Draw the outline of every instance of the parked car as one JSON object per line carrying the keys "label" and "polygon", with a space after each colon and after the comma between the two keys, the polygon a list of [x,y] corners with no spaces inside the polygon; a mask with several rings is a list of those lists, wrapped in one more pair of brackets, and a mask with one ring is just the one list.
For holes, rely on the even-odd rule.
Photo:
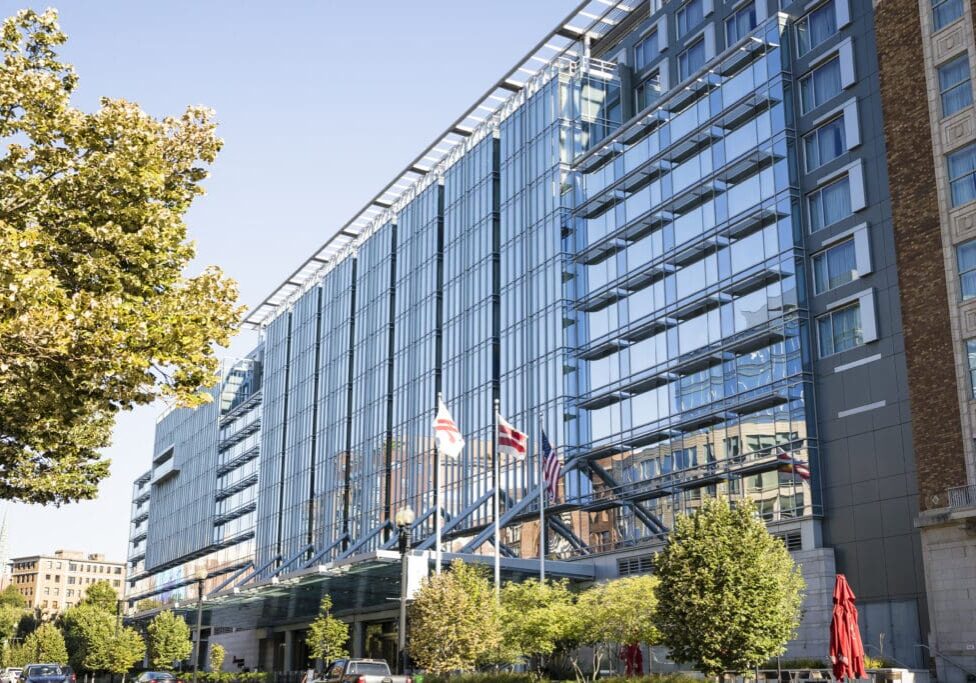
{"label": "parked car", "polygon": [[22,668],[12,667],[6,667],[0,674],[0,683],[17,683],[22,672]]}
{"label": "parked car", "polygon": [[183,680],[177,677],[171,672],[152,671],[148,671],[140,674],[136,680],[136,683],[183,683]]}
{"label": "parked car", "polygon": [[70,666],[61,665],[52,663],[45,663],[43,664],[29,664],[25,666],[21,674],[20,681],[23,683],[76,683],[76,676]]}
{"label": "parked car", "polygon": [[323,680],[327,683],[412,683],[412,676],[395,676],[391,674],[388,663],[384,660],[366,659],[341,659],[335,661],[328,669]]}

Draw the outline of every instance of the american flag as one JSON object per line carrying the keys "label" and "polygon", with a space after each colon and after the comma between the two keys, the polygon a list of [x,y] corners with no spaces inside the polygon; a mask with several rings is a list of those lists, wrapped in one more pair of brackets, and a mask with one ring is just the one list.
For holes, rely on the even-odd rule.
{"label": "american flag", "polygon": [[519,431],[512,426],[500,415],[497,415],[498,431],[497,437],[498,441],[498,447],[500,452],[507,452],[516,458],[520,460],[526,457],[528,446],[528,435]]}
{"label": "american flag", "polygon": [[450,459],[456,459],[465,445],[464,440],[456,424],[442,399],[438,399],[438,410],[433,423],[435,438],[440,452]]}
{"label": "american flag", "polygon": [[804,480],[809,480],[811,476],[810,470],[806,463],[800,461],[793,458],[790,454],[785,451],[781,451],[777,458],[779,464],[778,471],[785,473],[794,473]]}
{"label": "american flag", "polygon": [[546,486],[549,498],[554,499],[557,494],[561,465],[556,451],[551,445],[543,429],[541,435],[541,444],[543,460],[543,476]]}

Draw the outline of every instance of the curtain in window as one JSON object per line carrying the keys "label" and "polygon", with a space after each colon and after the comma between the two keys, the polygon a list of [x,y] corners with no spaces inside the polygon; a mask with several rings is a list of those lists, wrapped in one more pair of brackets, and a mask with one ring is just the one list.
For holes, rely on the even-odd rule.
{"label": "curtain in window", "polygon": [[849,180],[846,176],[843,180],[834,183],[824,188],[821,192],[822,197],[824,225],[830,225],[850,215],[851,208]]}
{"label": "curtain in window", "polygon": [[837,32],[836,15],[833,0],[810,14],[809,23],[809,27],[811,46],[818,45]]}
{"label": "curtain in window", "polygon": [[820,293],[834,288],[851,281],[853,277],[853,273],[856,269],[856,255],[853,241],[849,241],[831,249],[815,258],[814,264],[816,292]]}
{"label": "curtain in window", "polygon": [[932,0],[935,30],[940,29],[962,16],[963,12],[963,7],[962,0]]}
{"label": "curtain in window", "polygon": [[976,145],[972,145],[949,156],[948,161],[952,200],[953,207],[967,202],[976,199],[976,179],[973,174],[976,169]]}
{"label": "curtain in window", "polygon": [[943,116],[948,116],[969,105],[972,101],[972,90],[970,82],[970,69],[967,55],[963,55],[962,57],[940,67],[938,71],[943,112]]}
{"label": "curtain in window", "polygon": [[968,299],[976,297],[976,242],[970,242],[957,247],[957,263],[960,276],[963,299]]}
{"label": "curtain in window", "polygon": [[862,343],[862,335],[860,323],[859,306],[854,306],[845,310],[837,312],[832,315],[833,341],[833,352],[836,353],[856,347]]}
{"label": "curtain in window", "polygon": [[814,106],[818,106],[841,91],[842,87],[840,65],[839,59],[833,59],[832,61],[819,68],[813,73],[815,102]]}

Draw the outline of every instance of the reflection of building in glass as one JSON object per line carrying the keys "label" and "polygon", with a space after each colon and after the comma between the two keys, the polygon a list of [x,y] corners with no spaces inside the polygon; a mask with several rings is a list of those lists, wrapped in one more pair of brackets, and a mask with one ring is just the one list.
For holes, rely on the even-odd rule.
{"label": "reflection of building in glass", "polygon": [[[492,402],[537,445],[541,423],[565,461],[564,475],[545,522],[554,575],[583,580],[648,571],[675,518],[714,496],[750,501],[802,564],[811,589],[792,656],[821,657],[826,650],[830,576],[846,572],[861,601],[866,643],[886,632],[886,650],[905,663],[921,663],[916,645],[928,628],[915,529],[916,487],[885,154],[872,9],[846,0],[806,3],[769,0],[616,3],[593,0],[548,39],[423,155],[251,314],[247,322],[262,333],[258,352],[223,381],[231,397],[198,410],[172,412],[158,424],[153,470],[136,483],[134,518],[149,519],[146,546],[133,545],[131,595],[182,598],[198,564],[210,569],[215,627],[255,629],[247,646],[263,668],[296,666],[300,648],[288,645],[315,609],[317,592],[328,591],[355,624],[354,648],[365,652],[367,627],[388,634],[399,574],[384,567],[395,544],[394,514],[407,504],[417,512],[413,541],[422,552],[433,547],[436,463],[431,425],[437,393],[442,391],[468,445],[443,471],[444,549],[478,562],[492,552]],[[499,546],[509,578],[521,578],[539,551],[539,455],[534,445],[526,461],[501,461],[503,531]]]}

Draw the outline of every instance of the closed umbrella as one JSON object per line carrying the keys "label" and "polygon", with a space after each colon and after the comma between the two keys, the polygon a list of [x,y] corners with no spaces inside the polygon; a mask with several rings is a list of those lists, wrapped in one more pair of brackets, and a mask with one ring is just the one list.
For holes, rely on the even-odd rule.
{"label": "closed umbrella", "polygon": [[835,678],[839,680],[849,678],[867,678],[864,663],[864,651],[858,626],[858,616],[855,604],[855,597],[844,575],[839,573],[836,578],[833,596],[833,611],[830,636],[830,655]]}

